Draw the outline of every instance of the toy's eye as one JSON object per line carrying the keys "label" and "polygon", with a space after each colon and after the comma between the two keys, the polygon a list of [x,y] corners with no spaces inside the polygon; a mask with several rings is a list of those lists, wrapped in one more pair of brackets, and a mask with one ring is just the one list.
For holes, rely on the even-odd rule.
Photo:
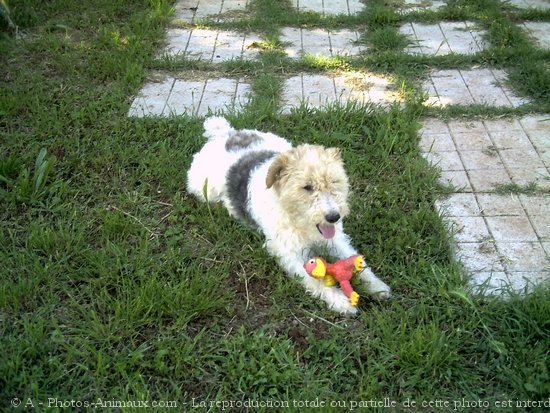
{"label": "toy's eye", "polygon": [[303,188],[304,190],[308,192],[312,192],[313,190],[313,186],[309,184],[307,186],[306,184]]}

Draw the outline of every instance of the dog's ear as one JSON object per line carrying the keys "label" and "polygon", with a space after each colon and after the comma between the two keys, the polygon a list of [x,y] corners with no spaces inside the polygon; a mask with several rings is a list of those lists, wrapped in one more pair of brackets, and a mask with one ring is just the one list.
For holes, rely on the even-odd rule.
{"label": "dog's ear", "polygon": [[287,154],[281,154],[275,158],[271,164],[268,170],[266,178],[266,186],[269,190],[281,177],[284,171],[288,165],[289,160]]}

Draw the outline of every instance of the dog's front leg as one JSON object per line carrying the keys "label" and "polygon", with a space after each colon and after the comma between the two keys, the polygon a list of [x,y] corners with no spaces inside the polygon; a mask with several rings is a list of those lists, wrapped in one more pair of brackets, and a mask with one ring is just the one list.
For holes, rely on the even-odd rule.
{"label": "dog's front leg", "polygon": [[[375,297],[382,299],[388,299],[391,295],[391,288],[381,280],[373,273],[369,267],[365,266],[359,275],[360,278],[366,286],[368,292]],[[353,255],[357,255],[358,254],[357,250],[353,247],[349,238],[345,233],[341,232],[334,238],[331,247],[331,252],[340,259],[344,259]]]}
{"label": "dog's front leg", "polygon": [[355,314],[357,311],[356,307],[352,306],[349,299],[345,295],[340,288],[326,286],[323,281],[311,277],[305,270],[303,266],[309,257],[306,257],[307,254],[290,254],[287,248],[284,249],[284,253],[281,254],[274,243],[268,242],[266,246],[271,254],[277,257],[280,265],[289,276],[297,276],[308,292],[315,297],[320,298],[325,301],[330,309],[345,314]]}

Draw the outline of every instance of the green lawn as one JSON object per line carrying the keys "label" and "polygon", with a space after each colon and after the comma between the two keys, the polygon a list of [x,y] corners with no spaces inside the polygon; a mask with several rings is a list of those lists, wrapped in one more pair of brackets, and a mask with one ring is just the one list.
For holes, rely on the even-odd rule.
{"label": "green lawn", "polygon": [[[72,402],[161,401],[180,410],[245,410],[243,403],[262,403],[257,411],[273,411],[268,402],[301,412],[309,406],[382,409],[377,402],[425,411],[518,410],[517,402],[550,400],[550,290],[539,289],[525,299],[516,295],[505,301],[468,296],[444,225],[432,206],[436,197],[449,189],[437,185],[438,172],[421,158],[418,147],[420,121],[427,116],[501,116],[550,111],[550,53],[534,49],[513,23],[523,19],[550,21],[549,12],[518,11],[495,0],[450,1],[444,10],[404,16],[394,12],[390,2],[372,1],[359,16],[323,19],[315,14],[297,14],[283,1],[253,0],[250,12],[242,20],[219,25],[265,33],[268,40],[258,62],[229,62],[217,67],[180,58],[156,59],[173,3],[166,0],[54,0],[48,1],[10,0],[10,17],[19,27],[18,37],[8,26],[3,1],[0,6],[0,202],[0,410],[18,403],[46,411],[78,410]],[[242,114],[227,114],[236,127],[258,128],[284,135],[296,143],[311,142],[342,148],[353,191],[346,228],[377,274],[392,286],[394,299],[382,303],[364,298],[357,317],[347,318],[331,312],[320,301],[310,298],[295,280],[287,278],[262,248],[262,237],[231,219],[220,205],[207,208],[184,193],[184,182],[192,154],[202,146],[202,119],[184,117],[133,119],[126,117],[130,103],[152,69],[219,71],[248,77],[257,96]],[[374,106],[333,107],[323,111],[300,108],[287,116],[278,115],[277,104],[283,77],[297,71],[362,70],[393,76],[406,103],[386,109]],[[476,65],[508,68],[514,89],[534,99],[531,105],[517,109],[479,107],[424,109],[418,86],[430,68],[467,67]],[[417,57],[402,53],[406,43],[396,29],[405,21],[435,21],[443,19],[470,19],[487,29],[491,48],[475,56]],[[356,26],[371,47],[366,55],[352,59],[288,61],[278,40],[280,26],[299,24],[321,27]],[[501,401],[510,401],[513,408],[502,409]]]}

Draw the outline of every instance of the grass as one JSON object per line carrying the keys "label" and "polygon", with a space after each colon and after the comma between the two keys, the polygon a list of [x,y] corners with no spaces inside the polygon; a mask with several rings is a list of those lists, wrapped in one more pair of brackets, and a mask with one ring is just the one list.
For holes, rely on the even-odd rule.
{"label": "grass", "polygon": [[[183,59],[155,60],[173,4],[163,0],[77,2],[73,0],[56,0],[37,5],[25,0],[9,1],[11,16],[22,35],[15,39],[7,28],[0,39],[1,86],[0,107],[0,349],[0,406],[7,408],[15,398],[44,410],[61,411],[64,403],[131,400],[175,402],[181,410],[221,410],[221,402],[252,402],[288,402],[289,410],[302,411],[306,401],[344,409],[387,399],[404,408],[415,403],[419,410],[469,409],[477,402],[486,410],[496,410],[500,401],[509,400],[516,412],[518,402],[547,400],[550,395],[550,290],[541,288],[525,298],[515,295],[505,301],[469,296],[458,266],[452,260],[448,233],[432,205],[438,193],[437,172],[426,165],[418,150],[419,121],[425,116],[497,116],[549,111],[548,54],[532,48],[513,26],[517,18],[548,19],[548,14],[501,8],[498,1],[454,1],[441,11],[401,15],[382,2],[372,2],[359,16],[324,19],[315,13],[297,14],[283,2],[256,0],[246,18],[221,26],[259,29],[275,40],[283,24],[361,28],[363,40],[373,46],[365,56],[344,60],[307,59],[296,62],[284,58],[273,40],[257,62],[232,62],[216,67]],[[195,151],[201,146],[202,119],[184,117],[133,119],[126,116],[131,100],[152,69],[180,70],[226,70],[249,77],[257,96],[243,113],[227,115],[237,127],[261,128],[289,137],[294,143],[312,142],[341,147],[352,182],[352,212],[345,226],[376,272],[394,288],[394,299],[383,303],[364,298],[357,318],[341,318],[307,295],[296,281],[285,277],[263,249],[261,236],[231,220],[220,206],[205,207],[184,193],[185,172]],[[277,113],[283,75],[304,70],[369,70],[397,77],[408,105],[388,108],[352,105],[315,110],[302,107],[285,116]],[[463,108],[423,109],[418,84],[429,68],[473,64],[512,67],[511,85],[534,98],[528,109]],[[396,27],[412,18],[431,22],[441,18],[473,19],[489,31],[492,47],[474,57],[422,58],[406,55]]]}

